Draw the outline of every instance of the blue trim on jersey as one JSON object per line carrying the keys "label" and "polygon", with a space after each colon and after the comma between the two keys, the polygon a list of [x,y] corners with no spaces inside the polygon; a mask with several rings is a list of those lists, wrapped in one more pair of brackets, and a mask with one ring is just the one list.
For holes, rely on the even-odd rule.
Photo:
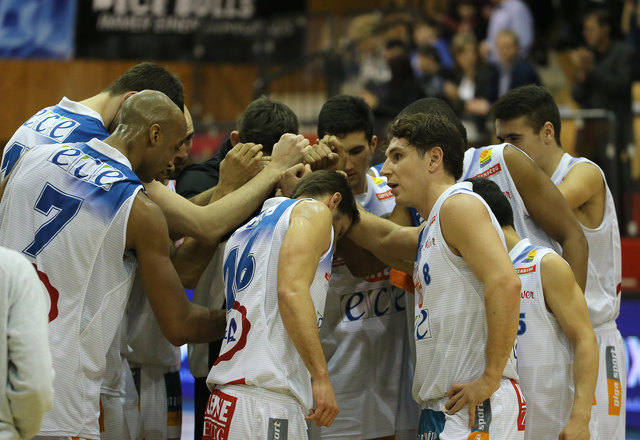
{"label": "blue trim on jersey", "polygon": [[414,226],[419,226],[426,221],[422,217],[417,210],[417,209],[410,207],[409,210],[412,220]]}
{"label": "blue trim on jersey", "polygon": [[378,175],[381,175],[381,170],[384,165],[384,161],[383,163],[381,163],[371,167],[377,171]]}
{"label": "blue trim on jersey", "polygon": [[444,412],[431,410],[432,409],[422,409],[420,416],[418,435],[418,440],[436,440],[440,438],[439,436],[444,430],[446,420]]}
{"label": "blue trim on jersey", "polygon": [[[92,116],[85,115],[67,110],[56,105],[51,107],[46,108],[37,113],[22,125],[31,129],[38,134],[58,143],[65,142],[73,143],[78,142],[86,142],[91,139],[96,138],[103,140],[111,135],[101,121]],[[48,111],[63,118],[55,118],[54,115],[44,118]],[[54,125],[50,122],[44,124],[48,119],[57,119]],[[74,121],[78,125],[72,126],[69,121]],[[64,134],[66,130],[72,130],[66,135]],[[50,129],[46,127],[53,125]],[[35,145],[30,145],[29,149]]]}
{"label": "blue trim on jersey", "polygon": [[[66,144],[58,148],[49,156],[47,160],[58,167],[60,171],[68,174],[73,181],[70,185],[73,193],[85,199],[91,199],[91,206],[106,214],[109,218],[113,217],[119,209],[125,202],[142,184],[136,174],[126,165],[96,150],[85,143]],[[92,168],[100,170],[95,173]],[[81,153],[77,154],[78,149]]]}
{"label": "blue trim on jersey", "polygon": [[537,248],[535,247],[537,246],[529,245],[515,258],[513,259],[513,263],[515,264],[520,262],[526,259],[527,255],[533,250]]}
{"label": "blue trim on jersey", "polygon": [[479,157],[482,152],[485,148],[476,148],[474,152],[473,157],[471,161],[467,170],[467,172],[462,180],[466,180],[470,178],[471,171],[473,168],[473,164],[479,161]]}

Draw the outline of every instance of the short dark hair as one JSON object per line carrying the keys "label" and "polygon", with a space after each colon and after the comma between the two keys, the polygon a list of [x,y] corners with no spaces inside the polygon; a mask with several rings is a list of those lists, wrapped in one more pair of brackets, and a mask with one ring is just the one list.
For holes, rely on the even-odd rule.
{"label": "short dark hair", "polygon": [[600,26],[608,25],[611,30],[613,30],[612,22],[613,22],[611,14],[607,8],[600,7],[596,6],[596,7],[591,8],[583,15],[583,20],[593,16],[597,21]]}
{"label": "short dark hair", "polygon": [[297,184],[292,193],[292,198],[311,197],[313,198],[326,195],[331,195],[337,192],[342,195],[342,199],[338,206],[338,211],[351,219],[352,224],[358,223],[360,219],[355,197],[346,177],[340,172],[328,170],[319,170],[309,174],[301,179]]}
{"label": "short dark hair", "polygon": [[273,100],[266,96],[261,96],[252,102],[247,106],[238,123],[239,141],[243,143],[250,142],[262,144],[263,148],[263,152],[271,154],[273,147],[285,133],[292,133],[297,134],[299,130],[298,119],[295,113],[287,106],[279,101]]}
{"label": "short dark hair", "polygon": [[473,178],[465,180],[472,183],[474,192],[481,196],[485,201],[495,216],[500,226],[504,227],[509,226],[514,227],[513,210],[508,200],[498,185],[494,182],[485,178]]}
{"label": "short dark hair", "polygon": [[151,62],[143,62],[130,68],[103,90],[112,95],[117,95],[133,91],[141,91],[147,89],[161,92],[167,95],[183,112],[184,106],[184,94],[181,81],[174,75],[161,66]]}
{"label": "short dark hair", "polygon": [[544,87],[535,85],[527,85],[510,90],[496,101],[492,107],[493,116],[497,119],[509,120],[525,116],[528,124],[532,127],[535,133],[539,133],[547,121],[553,125],[555,133],[555,140],[560,147],[561,120],[558,107],[553,97]]}
{"label": "short dark hair", "polygon": [[440,56],[434,46],[423,46],[423,47],[419,47],[416,51],[420,56],[423,56],[431,59],[438,63],[442,62],[441,61]]}
{"label": "short dark hair", "polygon": [[371,143],[374,129],[374,120],[372,111],[368,104],[360,97],[348,95],[338,95],[328,99],[321,108],[318,118],[317,135],[322,137],[328,134],[342,136],[359,131],[363,131],[368,142]]}
{"label": "short dark hair", "polygon": [[465,145],[460,133],[453,123],[447,118],[438,114],[417,113],[397,117],[389,127],[389,138],[406,139],[410,145],[416,148],[421,158],[434,147],[440,147],[444,154],[443,161],[445,169],[457,180],[462,176]]}
{"label": "short dark hair", "polygon": [[466,129],[454,111],[448,103],[441,99],[433,97],[428,97],[426,98],[418,99],[405,107],[397,116],[403,116],[420,113],[440,115],[452,122],[462,136],[465,147],[468,147],[468,141]]}

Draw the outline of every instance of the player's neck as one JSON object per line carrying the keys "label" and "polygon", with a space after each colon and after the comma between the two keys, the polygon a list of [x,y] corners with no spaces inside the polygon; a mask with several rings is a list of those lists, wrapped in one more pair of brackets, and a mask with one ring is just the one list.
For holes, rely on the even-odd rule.
{"label": "player's neck", "polygon": [[419,202],[415,204],[415,207],[423,218],[428,218],[432,209],[440,196],[448,189],[456,183],[455,179],[451,178],[449,179],[445,179],[438,182],[430,183],[425,189]]}
{"label": "player's neck", "polygon": [[505,238],[505,241],[508,251],[511,251],[521,240],[521,239],[516,232],[513,227],[509,226],[501,227]]}
{"label": "player's neck", "polygon": [[548,149],[547,154],[543,155],[543,156],[539,164],[540,168],[550,177],[553,175],[559,164],[564,154],[564,150],[560,147],[554,144],[549,146]]}
{"label": "player's neck", "polygon": [[80,103],[100,114],[104,124],[107,129],[111,126],[116,114],[117,114],[122,97],[118,95],[110,95],[109,92],[102,92],[98,94],[82,101]]}

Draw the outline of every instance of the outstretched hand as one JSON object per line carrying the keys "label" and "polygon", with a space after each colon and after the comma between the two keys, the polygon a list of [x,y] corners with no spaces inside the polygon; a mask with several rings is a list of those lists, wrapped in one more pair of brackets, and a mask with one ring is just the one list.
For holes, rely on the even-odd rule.
{"label": "outstretched hand", "polygon": [[297,164],[302,162],[304,155],[308,152],[309,142],[303,135],[297,135],[290,133],[285,133],[275,145],[274,145],[271,157],[270,165],[276,166],[281,172]]}
{"label": "outstretched hand", "polygon": [[247,143],[238,143],[230,150],[220,164],[220,172],[219,185],[227,190],[227,192],[231,192],[237,189],[257,174],[263,166],[262,164],[263,156],[261,144]]}

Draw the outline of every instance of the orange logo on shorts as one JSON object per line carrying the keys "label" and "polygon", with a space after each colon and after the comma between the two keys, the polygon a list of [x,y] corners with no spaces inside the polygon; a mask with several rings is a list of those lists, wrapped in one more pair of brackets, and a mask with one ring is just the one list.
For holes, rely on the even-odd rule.
{"label": "orange logo on shorts", "polygon": [[489,433],[474,431],[469,434],[468,439],[469,440],[489,440]]}

